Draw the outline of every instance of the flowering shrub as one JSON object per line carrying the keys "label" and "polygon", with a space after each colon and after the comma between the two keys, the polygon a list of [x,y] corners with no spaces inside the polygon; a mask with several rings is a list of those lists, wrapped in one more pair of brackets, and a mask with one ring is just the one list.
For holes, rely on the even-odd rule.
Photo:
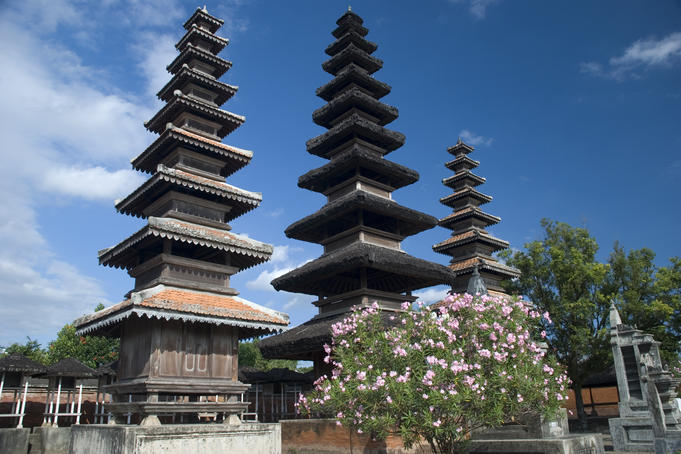
{"label": "flowering shrub", "polygon": [[300,398],[299,405],[303,412],[337,417],[339,424],[383,440],[390,432],[400,433],[406,449],[425,439],[434,453],[462,452],[471,431],[481,427],[494,427],[529,412],[539,412],[549,416],[559,408],[567,393],[568,380],[554,359],[548,358],[532,339],[529,327],[541,317],[548,319],[548,314],[538,314],[521,301],[464,294],[447,297],[445,305],[435,310],[422,305],[415,309],[408,303],[403,304],[404,313],[381,313],[377,304],[361,310],[356,309],[343,321],[334,325],[332,346],[325,346],[328,361],[333,367],[332,375],[320,377],[312,392]]}

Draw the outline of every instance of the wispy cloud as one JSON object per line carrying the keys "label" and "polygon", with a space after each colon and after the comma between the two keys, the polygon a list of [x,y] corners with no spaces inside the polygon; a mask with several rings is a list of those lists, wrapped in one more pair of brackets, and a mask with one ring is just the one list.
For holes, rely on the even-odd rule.
{"label": "wispy cloud", "polygon": [[658,40],[652,38],[637,40],[626,49],[622,55],[610,58],[606,64],[593,61],[580,63],[580,72],[588,75],[617,80],[623,80],[629,78],[641,78],[641,72],[656,68],[668,66],[681,61],[681,32],[675,32]]}
{"label": "wispy cloud", "polygon": [[486,17],[487,8],[491,5],[497,2],[499,0],[448,0],[452,3],[459,4],[463,4],[467,6],[470,14],[479,20]]}
{"label": "wispy cloud", "polygon": [[460,138],[466,143],[473,146],[490,146],[493,142],[495,138],[477,135],[466,129],[462,129],[459,134]]}
{"label": "wispy cloud", "polygon": [[450,288],[443,286],[436,286],[438,287],[433,287],[414,293],[414,296],[418,297],[418,299],[426,304],[431,304],[443,300],[447,295]]}
{"label": "wispy cloud", "polygon": [[[12,172],[4,172],[0,184],[0,198],[4,201],[0,208],[0,301],[12,302],[0,305],[0,344],[24,339],[26,335],[36,338],[52,335],[64,324],[90,311],[100,302],[109,303],[102,285],[56,253],[45,236],[39,215],[42,202],[59,196],[66,205],[88,200],[111,202],[115,198],[124,195],[141,182],[142,176],[128,169],[131,154],[143,150],[152,139],[140,124],[154,112],[150,98],[139,97],[110,85],[105,70],[85,64],[75,51],[60,44],[59,36],[94,30],[94,21],[86,20],[84,14],[104,15],[112,5],[106,2],[93,12],[78,3],[59,0],[43,1],[26,0],[12,7],[0,6],[0,39],[13,45],[0,47],[0,59],[13,62],[3,69],[3,82],[0,86],[0,121],[3,125],[3,165]],[[35,324],[35,314],[42,314],[46,322]]]}

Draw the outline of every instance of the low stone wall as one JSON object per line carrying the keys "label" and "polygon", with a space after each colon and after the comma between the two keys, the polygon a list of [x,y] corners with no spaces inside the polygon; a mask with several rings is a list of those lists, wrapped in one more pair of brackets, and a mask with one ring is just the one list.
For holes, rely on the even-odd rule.
{"label": "low stone wall", "polygon": [[26,454],[28,451],[30,429],[0,429],[0,453],[5,454]]}
{"label": "low stone wall", "polygon": [[279,424],[244,423],[240,425],[214,424],[200,424],[149,426],[85,425],[72,426],[72,433],[70,454],[150,454],[162,452],[169,454],[206,454],[219,453],[242,454],[281,454],[281,428]]}
{"label": "low stone wall", "polygon": [[402,445],[402,439],[398,436],[392,436],[383,441],[373,441],[368,435],[353,433],[345,427],[337,426],[335,419],[307,419],[303,420],[281,420],[282,445],[282,454],[343,454],[351,452],[365,454],[429,454],[432,450],[427,446],[410,450],[405,450]]}

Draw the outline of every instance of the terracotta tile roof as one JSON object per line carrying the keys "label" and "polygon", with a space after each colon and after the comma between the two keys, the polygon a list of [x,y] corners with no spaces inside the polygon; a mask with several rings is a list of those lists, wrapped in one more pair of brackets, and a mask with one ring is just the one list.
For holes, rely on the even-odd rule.
{"label": "terracotta tile roof", "polygon": [[499,222],[501,219],[497,217],[484,212],[478,208],[469,207],[462,210],[457,211],[439,220],[440,224],[455,220],[456,218],[463,217],[469,213],[474,212],[474,215],[489,219],[495,223]]}
{"label": "terracotta tile roof", "polygon": [[521,273],[516,269],[508,266],[494,260],[485,259],[478,257],[471,257],[471,258],[448,265],[449,268],[457,272],[462,271],[466,271],[475,267],[476,264],[481,265],[481,269],[487,269],[493,271],[497,271],[506,274],[518,275]]}
{"label": "terracotta tile roof", "polygon": [[470,186],[466,185],[461,189],[440,199],[440,202],[446,205],[450,202],[467,196],[470,197],[476,198],[482,202],[480,203],[487,203],[492,200],[491,196],[484,194],[476,190]]}
{"label": "terracotta tile roof", "polygon": [[470,238],[475,236],[475,232],[474,230],[470,230],[461,234],[455,235],[442,242],[437,244],[432,247],[434,248],[444,246],[463,239]]}
{"label": "terracotta tile roof", "polygon": [[219,229],[170,218],[162,218],[150,216],[148,220],[148,225],[113,247],[102,250],[98,253],[100,264],[117,267],[128,268],[134,266],[131,253],[136,244],[150,236],[166,238],[223,250],[242,255],[246,261],[241,270],[270,259],[274,247],[250,238],[232,233],[226,230]]}
{"label": "terracotta tile roof", "polygon": [[433,250],[438,251],[439,250],[446,249],[445,246],[468,239],[480,239],[484,242],[493,243],[504,248],[508,247],[508,242],[502,240],[482,231],[472,230],[453,236],[433,246]]}
{"label": "terracotta tile roof", "polygon": [[443,179],[442,182],[445,185],[449,185],[461,179],[470,178],[479,184],[483,184],[486,180],[485,178],[477,175],[467,169],[464,169],[451,176]]}
{"label": "terracotta tile roof", "polygon": [[288,325],[288,320],[268,314],[232,297],[185,291],[177,289],[166,289],[140,302],[139,306],[199,314],[235,318],[245,320],[269,322],[285,326]]}
{"label": "terracotta tile roof", "polygon": [[209,139],[207,138],[178,127],[174,127],[172,132],[178,133],[213,146],[224,149],[243,156],[248,158],[252,158],[253,152],[249,150],[242,149],[232,146],[223,143],[218,141]]}
{"label": "terracotta tile roof", "polygon": [[456,157],[456,158],[445,163],[445,167],[450,168],[461,163],[465,162],[470,164],[474,167],[476,167],[481,163],[478,161],[474,160],[469,157],[465,155],[463,155]]}
{"label": "terracotta tile roof", "polygon": [[175,288],[160,285],[159,287],[133,293],[131,298],[108,308],[77,319],[74,323],[80,333],[91,332],[108,325],[113,325],[135,313],[140,316],[203,322],[214,324],[223,324],[273,331],[278,331],[289,324],[288,314],[269,309],[239,297],[222,295]]}

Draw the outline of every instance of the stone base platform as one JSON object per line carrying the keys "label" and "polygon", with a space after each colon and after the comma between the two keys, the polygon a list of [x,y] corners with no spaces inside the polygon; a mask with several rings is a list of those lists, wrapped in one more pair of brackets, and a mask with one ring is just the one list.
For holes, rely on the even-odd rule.
{"label": "stone base platform", "polygon": [[575,434],[554,438],[532,439],[475,440],[472,440],[469,445],[469,453],[483,453],[494,454],[511,453],[534,454],[604,454],[604,447],[601,434]]}
{"label": "stone base platform", "polygon": [[[655,442],[652,426],[652,421],[650,417],[626,417],[624,418],[612,418],[608,420],[613,446],[616,451],[621,451],[634,452],[638,451],[655,452]],[[663,450],[677,452],[681,450],[681,431],[675,430],[669,430],[665,433]]]}
{"label": "stone base platform", "polygon": [[[372,440],[367,434],[356,434],[344,427],[339,427],[334,419],[303,419],[299,420],[280,420],[282,431],[282,454],[343,454],[351,452],[366,454],[427,454],[431,452],[429,446],[425,443],[410,450],[404,450],[400,436],[390,436],[384,441]],[[576,434],[552,438],[535,439],[531,438],[519,439],[496,439],[474,440],[469,443],[469,453],[491,453],[556,454],[604,454],[604,448],[601,434]]]}
{"label": "stone base platform", "polygon": [[7,454],[25,454],[28,452],[29,438],[31,430],[27,428],[4,428],[0,430],[0,453]]}
{"label": "stone base platform", "polygon": [[281,454],[281,426],[277,424],[244,423],[239,425],[217,424],[197,424],[150,426],[104,425],[72,425],[72,432],[70,454],[150,454],[154,453],[181,454],[187,453],[200,454],[226,453],[235,454]]}

